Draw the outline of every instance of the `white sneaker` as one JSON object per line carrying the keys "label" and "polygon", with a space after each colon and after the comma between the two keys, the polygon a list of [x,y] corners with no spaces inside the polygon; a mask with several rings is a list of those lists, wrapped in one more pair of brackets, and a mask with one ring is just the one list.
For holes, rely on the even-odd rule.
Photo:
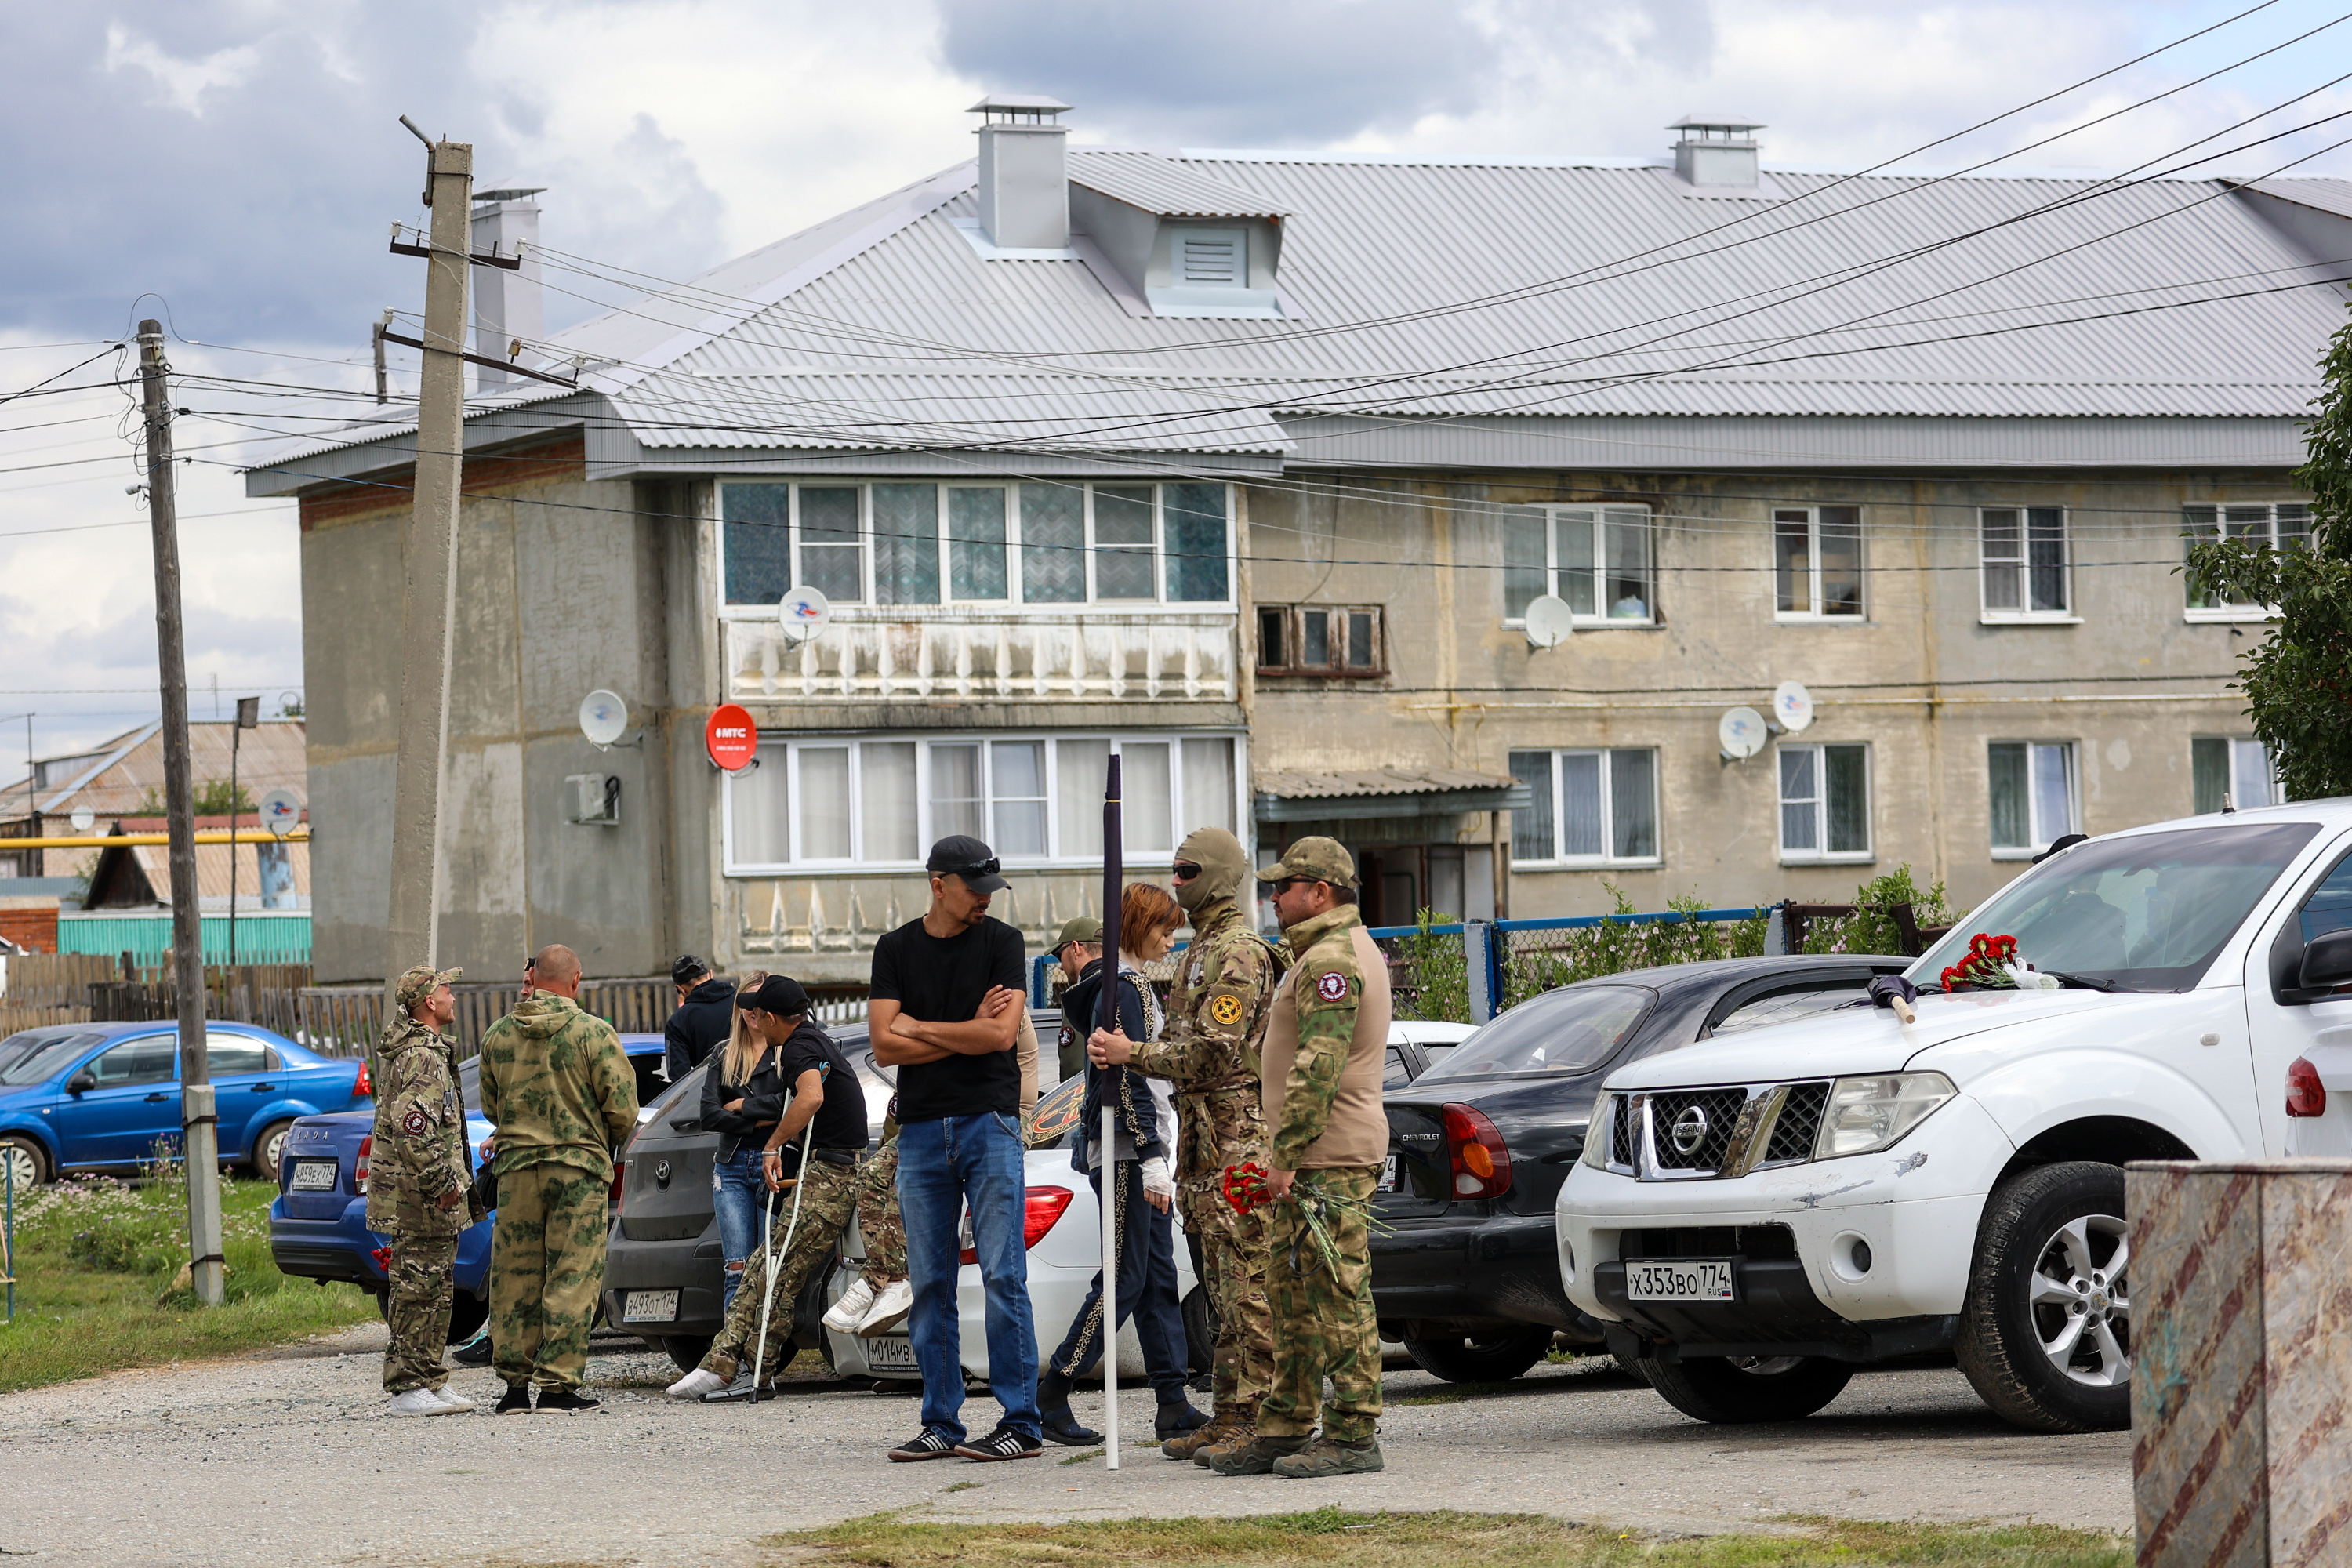
{"label": "white sneaker", "polygon": [[447,1411],[454,1413],[476,1409],[476,1402],[458,1394],[445,1384],[441,1389],[429,1391],[441,1402]]}
{"label": "white sneaker", "polygon": [[822,1321],[826,1328],[844,1334],[854,1333],[866,1313],[873,1304],[876,1292],[861,1274],[838,1301],[824,1315]]}
{"label": "white sneaker", "polygon": [[416,1388],[394,1396],[389,1401],[388,1414],[394,1416],[436,1416],[453,1413],[454,1407],[446,1404],[429,1388]]}
{"label": "white sneaker", "polygon": [[668,1397],[681,1401],[697,1401],[708,1394],[728,1387],[727,1381],[712,1372],[698,1368],[689,1373],[667,1389]]}
{"label": "white sneaker", "polygon": [[873,1305],[857,1325],[856,1333],[860,1338],[872,1338],[887,1332],[902,1322],[910,1312],[913,1296],[910,1280],[901,1279],[890,1282],[877,1296]]}

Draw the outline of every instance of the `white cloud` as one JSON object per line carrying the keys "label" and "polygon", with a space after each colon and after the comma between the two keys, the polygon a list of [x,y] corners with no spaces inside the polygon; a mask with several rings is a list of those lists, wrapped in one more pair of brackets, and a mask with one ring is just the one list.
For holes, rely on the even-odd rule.
{"label": "white cloud", "polygon": [[260,60],[260,52],[253,47],[235,47],[219,49],[200,58],[184,59],[168,55],[153,41],[118,24],[108,25],[104,67],[110,74],[127,67],[145,72],[161,89],[166,101],[186,114],[200,118],[205,114],[204,95],[211,89],[244,84]]}

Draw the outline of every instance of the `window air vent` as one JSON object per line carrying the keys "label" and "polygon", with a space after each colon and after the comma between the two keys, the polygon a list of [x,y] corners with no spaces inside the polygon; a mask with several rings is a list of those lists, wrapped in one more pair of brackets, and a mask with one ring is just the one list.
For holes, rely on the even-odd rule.
{"label": "window air vent", "polygon": [[1173,270],[1176,282],[1182,286],[1240,288],[1247,286],[1246,237],[1242,230],[1181,230],[1174,237]]}

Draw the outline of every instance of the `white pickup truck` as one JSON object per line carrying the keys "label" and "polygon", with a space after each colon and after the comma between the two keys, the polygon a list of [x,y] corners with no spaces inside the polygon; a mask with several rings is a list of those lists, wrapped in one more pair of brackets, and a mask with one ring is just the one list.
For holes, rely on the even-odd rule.
{"label": "white pickup truck", "polygon": [[[1612,1075],[1596,1105],[1582,1154],[1557,1199],[1558,1247],[1568,1295],[1605,1326],[1610,1346],[1685,1413],[1716,1422],[1807,1416],[1836,1396],[1860,1364],[1949,1351],[1985,1402],[2009,1421],[2040,1431],[2126,1426],[2131,1340],[2124,1162],[2352,1153],[2352,800],[2337,799],[2168,823],[2082,842],[2029,870],[1962,922],[1906,973],[1920,990],[1913,1023],[1868,1005],[1660,1055]],[[1940,987],[1975,934],[2014,937],[2030,988]]]}

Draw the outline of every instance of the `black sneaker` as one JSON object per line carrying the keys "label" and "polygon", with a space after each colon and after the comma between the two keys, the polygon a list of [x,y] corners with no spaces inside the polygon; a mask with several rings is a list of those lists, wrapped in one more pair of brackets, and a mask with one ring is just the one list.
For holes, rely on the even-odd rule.
{"label": "black sneaker", "polygon": [[994,1461],[1039,1456],[1044,1448],[1041,1440],[1006,1424],[1002,1424],[986,1437],[956,1446],[954,1452],[972,1460]]}
{"label": "black sneaker", "polygon": [[601,1407],[601,1401],[574,1388],[558,1388],[544,1391],[539,1395],[537,1410],[543,1413],[551,1411],[572,1412],[593,1411]]}
{"label": "black sneaker", "polygon": [[912,1462],[954,1457],[959,1451],[958,1446],[940,1432],[927,1428],[916,1437],[899,1445],[889,1451],[889,1459],[898,1462]]}
{"label": "black sneaker", "polygon": [[509,1384],[504,1394],[492,1409],[494,1414],[531,1413],[532,1407],[529,1385]]}
{"label": "black sneaker", "polygon": [[1079,1424],[1070,1408],[1063,1408],[1044,1412],[1041,1418],[1042,1432],[1045,1438],[1057,1444],[1076,1447],[1093,1447],[1103,1443],[1102,1435]]}
{"label": "black sneaker", "polygon": [[488,1365],[492,1360],[494,1352],[492,1342],[487,1335],[482,1335],[452,1352],[452,1359],[460,1364],[473,1366]]}

